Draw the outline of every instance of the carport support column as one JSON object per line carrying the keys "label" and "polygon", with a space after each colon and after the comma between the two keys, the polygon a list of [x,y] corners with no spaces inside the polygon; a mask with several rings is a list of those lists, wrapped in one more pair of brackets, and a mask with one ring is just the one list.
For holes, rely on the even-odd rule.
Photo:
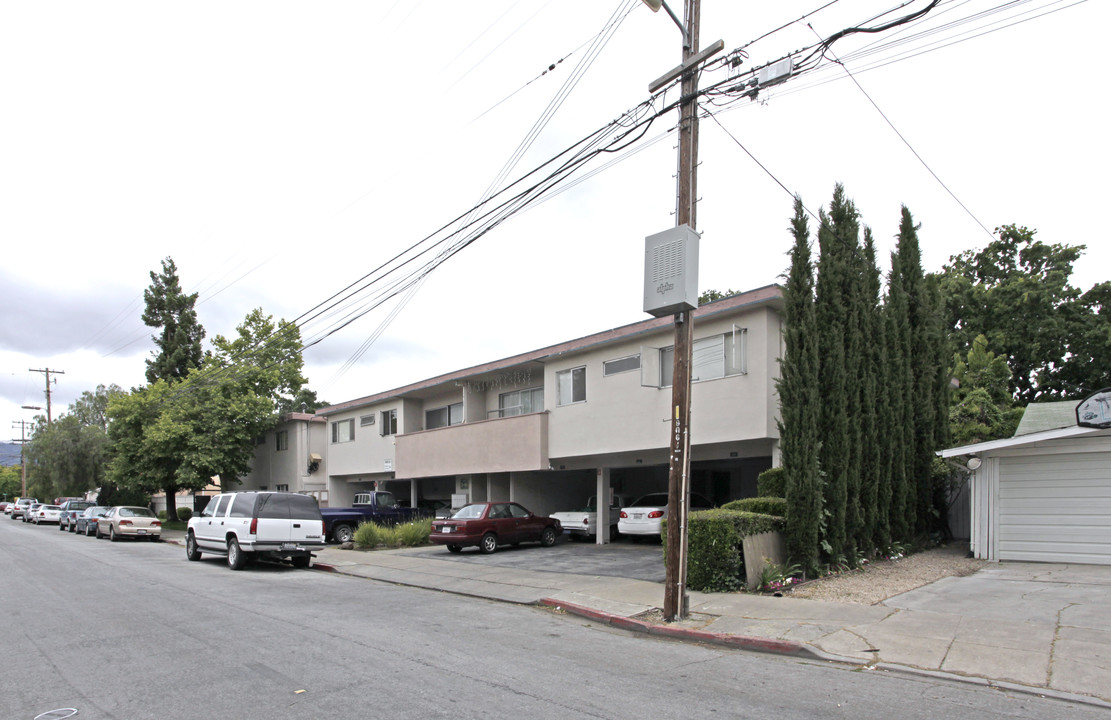
{"label": "carport support column", "polygon": [[597,468],[596,477],[597,519],[598,527],[596,531],[596,544],[605,544],[611,542],[609,519],[609,513],[611,502],[611,469],[607,467]]}

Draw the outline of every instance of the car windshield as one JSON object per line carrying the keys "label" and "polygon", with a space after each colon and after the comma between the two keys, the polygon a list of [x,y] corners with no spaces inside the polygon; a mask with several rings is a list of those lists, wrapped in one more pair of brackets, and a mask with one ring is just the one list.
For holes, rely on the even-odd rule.
{"label": "car windshield", "polygon": [[486,507],[486,504],[475,504],[463,507],[453,515],[453,519],[477,519],[481,517]]}

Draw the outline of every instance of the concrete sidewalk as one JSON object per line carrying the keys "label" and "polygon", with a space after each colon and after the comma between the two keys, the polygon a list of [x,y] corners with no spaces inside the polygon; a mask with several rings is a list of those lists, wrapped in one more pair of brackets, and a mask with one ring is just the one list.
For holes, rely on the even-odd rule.
{"label": "concrete sidewalk", "polygon": [[[431,557],[427,548],[367,552],[330,546],[316,554],[315,568],[364,578],[518,604],[543,605],[628,629],[669,637],[855,664],[869,668],[936,673],[999,687],[1051,695],[1111,707],[1111,567],[1025,563],[992,564],[971,576],[947,578],[872,606],[737,593],[690,593],[690,617],[670,625],[651,619],[664,600],[661,582],[480,565]],[[165,533],[166,541],[181,542],[179,533]]]}

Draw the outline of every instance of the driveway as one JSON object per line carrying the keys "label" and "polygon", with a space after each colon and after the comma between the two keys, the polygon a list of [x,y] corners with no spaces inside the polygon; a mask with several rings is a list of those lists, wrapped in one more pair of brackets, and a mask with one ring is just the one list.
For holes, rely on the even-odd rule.
{"label": "driveway", "polygon": [[412,552],[420,557],[474,564],[480,566],[579,575],[616,577],[657,582],[665,581],[662,545],[658,543],[635,544],[621,541],[604,545],[563,540],[549,549],[534,543],[515,547],[505,546],[490,555],[483,554],[475,548],[466,548],[459,554],[449,553],[444,546],[433,546]]}

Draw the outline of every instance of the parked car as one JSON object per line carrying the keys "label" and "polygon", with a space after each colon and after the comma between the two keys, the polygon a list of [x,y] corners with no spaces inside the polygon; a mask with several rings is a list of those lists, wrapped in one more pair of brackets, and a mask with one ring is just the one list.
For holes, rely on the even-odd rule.
{"label": "parked car", "polygon": [[562,534],[562,528],[558,520],[545,516],[535,515],[516,502],[487,502],[470,504],[462,508],[449,519],[432,521],[431,543],[446,545],[449,552],[458,553],[466,546],[478,546],[482,553],[493,553],[499,545],[516,545],[522,542],[537,542],[546,547],[554,545],[558,536]]}
{"label": "parked car", "polygon": [[[621,508],[618,524],[618,530],[621,535],[628,535],[635,541],[647,536],[661,537],[662,521],[667,515],[668,493],[653,493],[641,497],[630,506]],[[710,509],[714,507],[713,503],[703,496],[692,492],[689,507],[690,511]]]}
{"label": "parked car", "polygon": [[39,502],[34,502],[27,507],[21,516],[21,520],[26,523],[30,523],[35,512],[44,504]]}
{"label": "parked car", "polygon": [[0,501],[0,512],[10,513],[9,507],[11,503],[8,501]]}
{"label": "parked car", "polygon": [[73,524],[75,532],[87,536],[91,536],[95,534],[97,526],[97,520],[105,515],[112,508],[105,506],[93,506],[81,511]]}
{"label": "parked car", "polygon": [[149,508],[136,506],[116,506],[110,508],[107,513],[97,519],[96,538],[107,537],[114,542],[124,537],[148,539],[154,542],[159,542],[161,533],[161,522]]}
{"label": "parked car", "polygon": [[12,507],[11,519],[22,519],[31,505],[37,503],[37,499],[32,497],[17,497]]}
{"label": "parked car", "polygon": [[61,514],[59,524],[60,531],[67,531],[74,532],[76,519],[85,509],[96,505],[94,501],[78,500],[68,500],[61,504]]}
{"label": "parked car", "polygon": [[[584,538],[596,537],[600,526],[597,509],[597,496],[591,496],[587,502],[585,508],[569,511],[553,513],[552,517],[559,520],[564,532],[572,540]],[[628,498],[622,495],[614,495],[607,513],[603,515],[609,525],[611,539],[618,535],[618,523],[621,506],[628,504]]]}
{"label": "parked car", "polygon": [[368,522],[391,526],[429,517],[433,514],[421,508],[414,509],[401,504],[391,491],[372,491],[356,494],[351,507],[323,508],[321,512],[325,530],[325,536],[339,543],[351,542],[358,525]]}
{"label": "parked car", "polygon": [[221,494],[211,499],[201,513],[189,519],[186,534],[186,556],[191,561],[198,561],[204,553],[226,556],[228,566],[233,570],[243,570],[249,558],[289,559],[295,567],[306,568],[310,566],[313,551],[325,547],[324,521],[317,500],[309,495],[286,492],[234,492]]}
{"label": "parked car", "polygon": [[60,522],[61,511],[61,507],[57,505],[43,504],[31,510],[31,522],[37,525],[44,524],[55,524]]}

